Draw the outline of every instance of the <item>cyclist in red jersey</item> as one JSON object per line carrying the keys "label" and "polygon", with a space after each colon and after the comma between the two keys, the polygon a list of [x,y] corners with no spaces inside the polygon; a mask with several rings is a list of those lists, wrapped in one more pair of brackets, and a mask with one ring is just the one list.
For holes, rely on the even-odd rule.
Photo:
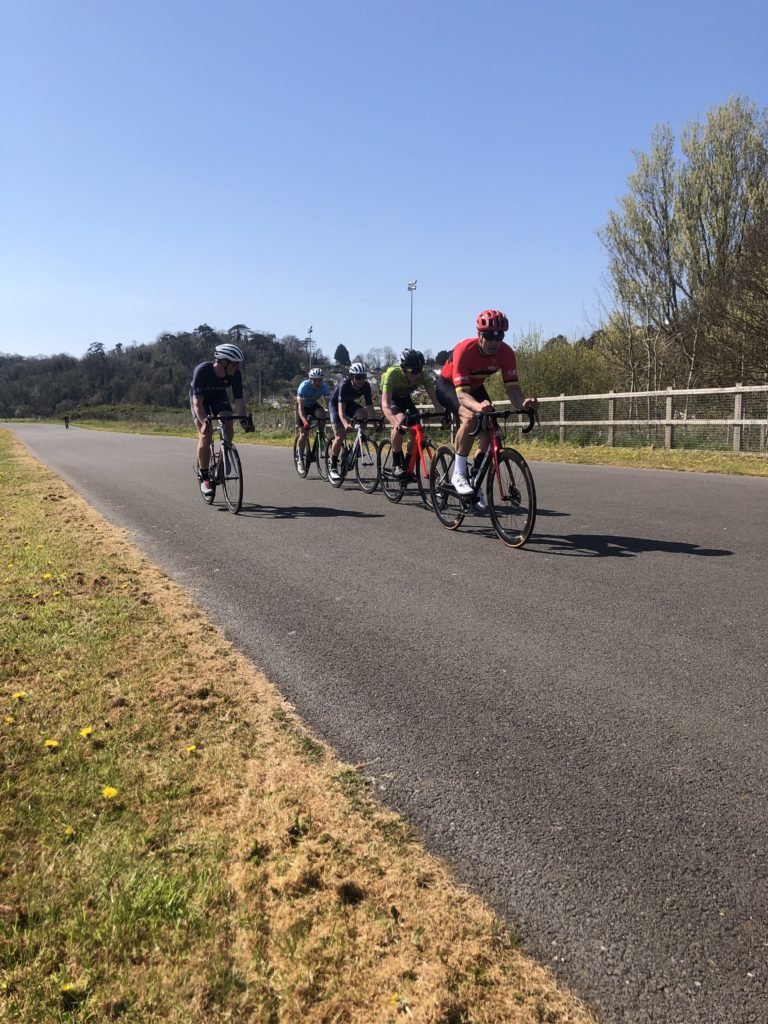
{"label": "cyclist in red jersey", "polygon": [[[454,348],[450,358],[443,367],[436,388],[437,396],[444,407],[457,414],[460,422],[455,439],[456,459],[451,483],[461,495],[471,495],[472,491],[467,472],[467,459],[472,446],[472,432],[477,425],[476,414],[494,408],[484,385],[488,376],[500,371],[506,392],[513,406],[520,410],[536,408],[539,401],[534,397],[526,398],[519,384],[514,350],[502,340],[509,326],[507,316],[496,310],[485,310],[478,315],[476,322],[478,333],[476,337],[464,339]],[[487,431],[478,436],[479,452],[484,452],[490,443]]]}

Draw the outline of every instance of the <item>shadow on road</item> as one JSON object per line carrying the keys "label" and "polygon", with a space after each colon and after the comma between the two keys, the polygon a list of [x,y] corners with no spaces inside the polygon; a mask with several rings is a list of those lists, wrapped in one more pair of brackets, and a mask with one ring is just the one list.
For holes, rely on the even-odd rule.
{"label": "shadow on road", "polygon": [[[279,519],[326,518],[381,518],[384,513],[367,513],[330,507],[309,506],[311,507],[286,506],[278,507],[253,503],[243,505],[239,515],[243,517],[263,517]],[[228,512],[227,508],[220,508],[219,511]]]}
{"label": "shadow on road", "polygon": [[610,557],[627,558],[650,552],[715,557],[728,556],[734,554],[731,550],[700,547],[694,544],[645,538],[617,536],[598,534],[565,534],[557,537],[534,533],[527,543],[527,550],[541,553],[580,557]]}

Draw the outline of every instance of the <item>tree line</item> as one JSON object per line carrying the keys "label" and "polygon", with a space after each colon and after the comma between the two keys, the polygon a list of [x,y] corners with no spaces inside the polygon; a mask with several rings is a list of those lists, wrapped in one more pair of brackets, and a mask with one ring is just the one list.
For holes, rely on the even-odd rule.
{"label": "tree line", "polygon": [[[573,340],[560,335],[545,339],[536,327],[509,339],[516,349],[525,391],[541,395],[592,393],[768,383],[768,109],[758,110],[750,100],[738,96],[685,126],[678,141],[667,125],[654,128],[649,152],[635,153],[636,169],[628,178],[629,189],[598,233],[608,257],[602,321],[589,336]],[[0,354],[0,416],[65,415],[85,405],[185,405],[191,369],[225,339],[243,347],[248,368],[248,386],[255,401],[288,401],[309,363],[309,339],[255,332],[242,323],[220,332],[204,324],[192,331],[160,335],[153,344],[106,347],[95,341],[81,360],[65,355],[29,358]],[[343,368],[359,359],[375,371],[396,361],[397,352],[387,347],[351,353],[339,344],[331,362],[319,351],[311,352],[314,365]],[[427,363],[441,365],[451,353],[442,349]]]}

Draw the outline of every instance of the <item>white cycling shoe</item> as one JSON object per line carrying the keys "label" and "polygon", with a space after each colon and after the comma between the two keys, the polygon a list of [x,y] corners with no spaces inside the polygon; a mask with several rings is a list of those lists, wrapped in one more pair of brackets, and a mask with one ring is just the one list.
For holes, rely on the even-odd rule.
{"label": "white cycling shoe", "polygon": [[466,475],[457,472],[453,472],[451,479],[451,484],[459,495],[464,496],[471,496],[473,493],[473,489]]}

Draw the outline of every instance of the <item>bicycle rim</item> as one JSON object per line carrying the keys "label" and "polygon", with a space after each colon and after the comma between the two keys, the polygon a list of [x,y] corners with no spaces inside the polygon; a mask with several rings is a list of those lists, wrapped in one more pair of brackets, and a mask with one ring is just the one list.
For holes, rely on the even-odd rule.
{"label": "bicycle rim", "polygon": [[421,499],[425,507],[432,510],[433,506],[430,491],[429,479],[432,464],[434,460],[436,451],[435,446],[430,442],[425,442],[422,447],[423,456],[427,471],[425,475],[418,453],[414,468],[417,485]]}
{"label": "bicycle rim", "polygon": [[362,490],[367,493],[373,493],[379,485],[378,458],[377,447],[373,441],[366,439],[361,441],[357,455],[355,466],[356,479]]}
{"label": "bicycle rim", "polygon": [[[299,440],[297,436],[294,441],[293,452],[294,464],[296,471],[300,477],[305,478],[308,474],[308,463],[305,461],[303,468],[301,465],[298,458],[299,454]],[[305,446],[305,459],[306,459],[310,445]]]}
{"label": "bicycle rim", "polygon": [[382,492],[389,501],[396,503],[400,501],[403,495],[403,487],[400,481],[395,479],[392,474],[394,467],[392,459],[392,450],[391,441],[383,439],[378,448],[379,468],[379,475]]}
{"label": "bicycle rim", "polygon": [[241,464],[238,451],[232,446],[227,452],[228,470],[224,473],[224,464],[221,465],[221,484],[227,506],[232,513],[236,514],[241,510],[243,493],[243,482]]}
{"label": "bicycle rim", "polygon": [[450,484],[455,458],[455,452],[450,446],[444,445],[437,448],[430,470],[430,497],[433,509],[439,521],[445,528],[453,530],[459,527],[463,521],[465,515],[462,501],[459,495],[454,492]]}
{"label": "bicycle rim", "polygon": [[496,533],[505,544],[511,547],[522,547],[532,532],[536,517],[536,494],[531,472],[523,457],[514,449],[506,449],[499,453],[499,471],[501,486],[493,467],[489,473],[487,488],[487,499],[490,516]]}

